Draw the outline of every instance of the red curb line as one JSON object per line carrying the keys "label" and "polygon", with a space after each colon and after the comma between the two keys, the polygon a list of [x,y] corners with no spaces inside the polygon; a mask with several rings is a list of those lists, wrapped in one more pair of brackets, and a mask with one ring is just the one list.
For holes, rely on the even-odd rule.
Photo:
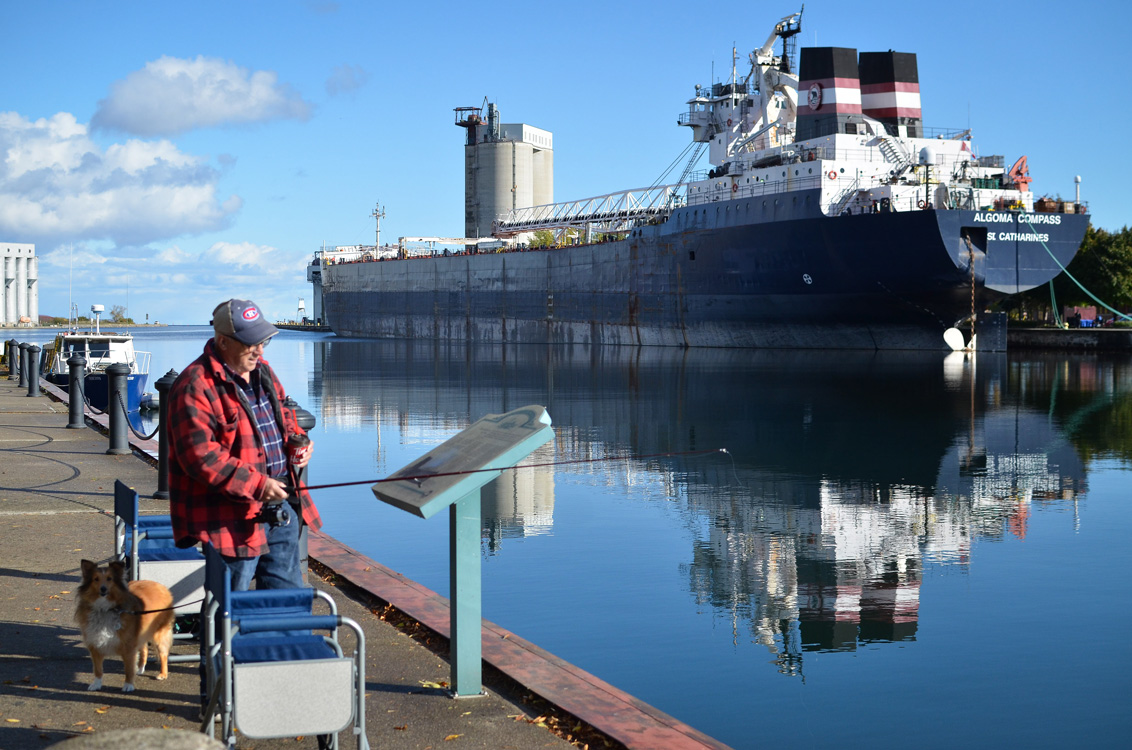
{"label": "red curb line", "polygon": [[[497,625],[483,620],[482,654],[484,661],[548,701],[630,748],[661,750],[705,749],[728,750],[727,746]],[[450,638],[450,615],[448,599],[391,570],[333,538],[312,529],[309,538],[309,555],[354,585],[389,603],[444,637]]]}

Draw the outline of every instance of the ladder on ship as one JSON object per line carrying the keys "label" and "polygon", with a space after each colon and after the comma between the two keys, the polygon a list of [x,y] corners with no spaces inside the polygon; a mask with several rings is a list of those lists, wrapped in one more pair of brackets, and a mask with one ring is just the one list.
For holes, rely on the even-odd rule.
{"label": "ladder on ship", "polygon": [[906,152],[901,144],[889,137],[882,137],[878,145],[887,162],[895,164],[897,168],[893,175],[898,177],[914,165],[912,160]]}
{"label": "ladder on ship", "polygon": [[832,204],[827,216],[838,216],[844,211],[857,194],[860,187],[860,179],[859,177],[854,180],[850,186],[846,188]]}

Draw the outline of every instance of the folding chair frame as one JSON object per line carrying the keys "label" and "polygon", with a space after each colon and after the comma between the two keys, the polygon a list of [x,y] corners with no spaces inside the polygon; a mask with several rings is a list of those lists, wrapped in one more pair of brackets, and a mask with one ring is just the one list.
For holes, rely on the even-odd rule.
{"label": "folding chair frame", "polygon": [[[137,491],[116,479],[114,491],[114,558],[123,561],[129,558],[129,580],[139,580],[147,577],[169,586],[173,591],[175,599],[174,611],[177,616],[198,615],[203,601],[204,557],[168,560],[144,560],[142,542],[146,540],[158,540],[171,543],[173,536],[170,517],[166,515],[140,515],[138,511],[138,496]],[[168,660],[174,663],[199,661],[199,654],[172,654]],[[192,633],[179,633],[174,636],[176,640],[187,640],[193,638]],[[172,575],[151,575],[145,569],[155,572],[162,568]],[[186,591],[181,591],[184,581],[190,588]],[[168,543],[169,550],[177,549]],[[182,558],[184,552],[176,556]]]}
{"label": "folding chair frame", "polygon": [[[214,717],[218,715],[222,742],[234,748],[236,729],[249,738],[262,739],[314,734],[328,736],[329,742],[324,746],[337,750],[337,733],[350,727],[357,738],[357,750],[370,750],[365,731],[365,640],[360,624],[350,618],[338,615],[333,599],[325,592],[309,589],[280,589],[232,593],[227,564],[211,545],[205,544],[206,578],[202,649],[202,657],[205,661],[208,704],[203,713],[201,731],[215,737]],[[267,687],[273,700],[294,701],[294,690],[289,688],[286,678],[309,674],[325,674],[337,681],[343,679],[348,668],[351,672],[351,708],[347,716],[338,712],[339,727],[303,724],[295,718],[302,711],[296,706],[273,706],[268,721],[277,725],[268,730],[255,716],[237,726],[240,710],[236,700],[244,682]],[[322,640],[338,656],[334,658],[285,661],[237,662],[233,653],[233,641],[240,635],[310,630],[330,631]],[[276,615],[240,612],[240,600],[256,601],[293,595],[298,590],[328,602],[331,612],[327,615]],[[337,641],[337,629],[343,625],[354,630],[357,645],[352,658],[344,655]],[[345,690],[344,682],[337,687]]]}

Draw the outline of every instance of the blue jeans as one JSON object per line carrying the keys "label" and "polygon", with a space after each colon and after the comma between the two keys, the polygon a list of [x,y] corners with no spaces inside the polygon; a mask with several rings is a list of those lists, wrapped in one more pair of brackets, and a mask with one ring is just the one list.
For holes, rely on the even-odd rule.
{"label": "blue jeans", "polygon": [[257,589],[304,588],[300,559],[299,538],[302,526],[302,520],[288,502],[283,502],[282,512],[289,522],[285,525],[267,527],[269,551],[263,555],[247,558],[224,557],[230,569],[232,591],[249,591],[251,582],[255,580]]}

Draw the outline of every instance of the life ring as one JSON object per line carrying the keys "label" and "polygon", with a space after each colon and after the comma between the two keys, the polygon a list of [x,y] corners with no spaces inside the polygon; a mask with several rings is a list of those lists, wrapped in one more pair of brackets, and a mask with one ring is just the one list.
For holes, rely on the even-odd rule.
{"label": "life ring", "polygon": [[732,192],[736,194],[739,188],[739,187],[737,183],[733,183],[732,188]]}
{"label": "life ring", "polygon": [[830,170],[827,175],[830,180],[834,180],[837,178],[837,174],[835,170]]}
{"label": "life ring", "polygon": [[812,151],[807,154],[806,161],[813,161],[815,158],[814,151],[813,153]]}
{"label": "life ring", "polygon": [[921,210],[922,209],[926,208],[927,205],[925,200],[921,199],[918,202],[918,206]]}

